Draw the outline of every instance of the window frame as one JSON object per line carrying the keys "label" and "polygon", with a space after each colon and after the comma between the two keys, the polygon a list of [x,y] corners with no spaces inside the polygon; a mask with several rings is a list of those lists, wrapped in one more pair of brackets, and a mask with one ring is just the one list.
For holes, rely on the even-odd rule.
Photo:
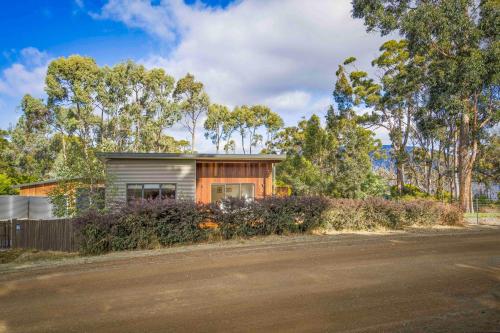
{"label": "window frame", "polygon": [[251,185],[252,187],[252,198],[251,196],[250,200],[254,200],[255,198],[255,190],[256,186],[255,183],[211,183],[210,190],[210,202],[213,203],[215,202],[212,199],[212,190],[213,186],[224,186],[224,200],[227,199],[226,185],[239,185],[239,198],[237,199],[241,200],[242,198],[242,185]]}
{"label": "window frame", "polygon": [[128,191],[129,186],[133,185],[137,186],[141,186],[141,196],[140,200],[145,200],[144,197],[144,186],[147,185],[159,185],[159,198],[161,199],[163,185],[173,185],[174,187],[174,196],[173,200],[177,200],[177,183],[162,183],[158,182],[152,183],[154,182],[141,183],[137,183],[133,182],[135,183],[125,183],[126,201],[128,205],[130,203]]}

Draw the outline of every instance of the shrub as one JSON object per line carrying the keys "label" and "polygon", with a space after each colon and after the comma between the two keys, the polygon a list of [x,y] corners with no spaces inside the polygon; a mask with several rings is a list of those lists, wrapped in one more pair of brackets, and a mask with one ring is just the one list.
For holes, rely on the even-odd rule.
{"label": "shrub", "polygon": [[[233,199],[226,200],[220,205],[198,205],[191,201],[174,200],[154,201],[143,201],[129,207],[106,213],[90,211],[74,220],[81,239],[81,252],[85,254],[97,254],[111,251],[153,248],[159,246],[167,246],[178,243],[191,243],[203,241],[219,236],[225,239],[263,235],[301,233],[308,232],[322,226],[338,230],[345,229],[373,229],[379,227],[394,229],[400,229],[410,225],[427,225],[434,224],[457,225],[462,223],[462,213],[457,207],[423,199],[399,202],[373,198],[364,200],[342,199],[330,199],[315,196],[305,197],[268,197],[264,199],[247,202]],[[216,228],[208,229],[204,226],[208,223]]]}
{"label": "shrub", "polygon": [[407,200],[398,202],[376,198],[362,200],[351,200],[345,199],[331,200],[330,207],[325,216],[325,221],[328,227],[338,230],[346,229],[359,230],[368,230],[376,228],[399,229],[412,225],[461,225],[463,222],[463,215],[460,209],[456,206],[425,199]]}
{"label": "shrub", "polygon": [[363,201],[351,199],[336,199],[330,201],[330,206],[325,215],[325,228],[332,228],[336,230],[349,229],[355,230],[366,229],[372,229],[376,224],[371,225],[370,222],[366,220],[363,210]]}
{"label": "shrub", "polygon": [[422,191],[419,187],[409,184],[405,184],[402,189],[401,194],[399,191],[397,187],[398,186],[392,186],[390,190],[391,197],[396,198],[400,197],[401,198],[410,198],[408,199],[417,198],[424,198],[429,196],[426,192]]}
{"label": "shrub", "polygon": [[77,232],[80,245],[80,251],[84,254],[99,254],[107,252],[111,249],[111,239],[112,235],[111,231],[114,224],[118,223],[119,215],[111,213],[102,213],[95,211],[87,211],[86,213],[74,219],[74,225]]}
{"label": "shrub", "polygon": [[161,245],[171,245],[177,243],[189,243],[206,240],[208,231],[200,226],[207,216],[208,212],[204,206],[198,205],[191,201],[181,200],[166,200],[156,209],[157,213],[152,218],[155,222],[155,231]]}
{"label": "shrub", "polygon": [[206,215],[206,210],[190,201],[174,200],[153,201],[141,201],[131,206],[118,209],[111,213],[104,213],[93,211],[89,211],[78,217],[74,221],[76,228],[80,235],[81,243],[80,251],[85,254],[96,254],[119,250],[147,249],[156,247],[160,245],[171,245],[177,243],[195,242],[206,239],[207,231],[199,226]]}
{"label": "shrub", "polygon": [[268,197],[263,199],[250,202],[245,202],[241,200],[230,199],[223,202],[222,206],[212,205],[211,208],[213,221],[218,224],[222,237],[226,239],[237,237],[244,237],[260,235],[280,234],[302,232],[306,232],[320,225],[323,221],[323,213],[328,207],[329,202],[326,198],[312,196],[314,197]]}

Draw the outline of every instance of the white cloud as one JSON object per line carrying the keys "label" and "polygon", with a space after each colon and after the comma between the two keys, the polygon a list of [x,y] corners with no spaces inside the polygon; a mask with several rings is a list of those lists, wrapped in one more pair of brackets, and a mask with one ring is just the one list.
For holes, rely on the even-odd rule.
{"label": "white cloud", "polygon": [[279,94],[275,96],[269,97],[264,100],[264,103],[273,109],[277,110],[281,110],[302,111],[308,106],[311,100],[311,96],[309,93],[302,91],[292,91]]}
{"label": "white cloud", "polygon": [[324,115],[330,102],[337,66],[348,56],[357,56],[359,68],[371,70],[371,63],[384,39],[375,34],[367,34],[361,20],[351,18],[351,4],[349,0],[316,0],[312,1],[294,0],[241,0],[224,8],[213,8],[197,3],[191,6],[180,0],[164,0],[157,3],[138,0],[110,0],[96,17],[120,21],[132,28],[142,29],[170,46],[169,54],[151,54],[140,61],[149,67],[163,67],[171,74],[178,78],[190,72],[205,84],[207,91],[214,102],[226,104],[230,106],[261,103],[268,104],[282,115],[288,125],[295,124],[302,116],[308,117],[313,113]]}
{"label": "white cloud", "polygon": [[94,19],[110,19],[120,21],[132,28],[137,28],[142,29],[155,36],[163,39],[171,41],[175,39],[176,32],[178,24],[175,19],[175,9],[167,2],[163,2],[161,6],[152,6],[149,1],[137,0],[111,0],[102,8],[101,13],[89,13]]}
{"label": "white cloud", "polygon": [[32,47],[28,47],[21,50],[20,53],[22,61],[28,65],[29,66],[39,66],[46,63],[48,59],[48,55],[46,52],[38,50],[37,48]]}
{"label": "white cloud", "polygon": [[211,8],[201,5],[188,6],[181,0],[163,1],[155,5],[148,1],[130,0],[110,0],[103,8],[98,17],[118,20],[131,27],[139,28],[170,43],[176,35],[180,41],[169,55],[151,55],[141,61],[148,66],[160,66],[179,78],[189,71],[204,82],[210,95],[215,101],[232,105],[277,101],[283,98],[298,97],[297,92],[301,92],[302,96],[322,94],[329,97],[337,65],[347,57],[353,55],[360,59],[359,67],[367,68],[382,41],[377,35],[367,35],[361,20],[354,20],[350,15],[351,5],[349,0],[338,1],[318,0],[305,2],[300,0],[281,1],[277,0],[262,1],[252,0],[241,1],[224,8]]}
{"label": "white cloud", "polygon": [[44,92],[44,82],[49,59],[46,53],[32,47],[28,47],[19,51],[20,57],[19,61],[4,69],[3,70],[0,76],[0,93],[12,97],[18,97],[27,94],[31,94],[35,96],[42,96]]}

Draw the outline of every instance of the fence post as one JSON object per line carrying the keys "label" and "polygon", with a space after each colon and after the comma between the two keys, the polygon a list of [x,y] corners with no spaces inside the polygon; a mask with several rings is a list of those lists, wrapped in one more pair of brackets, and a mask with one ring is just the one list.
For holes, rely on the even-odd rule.
{"label": "fence post", "polygon": [[479,197],[476,197],[476,224],[479,225],[479,200],[478,202]]}
{"label": "fence post", "polygon": [[10,221],[10,242],[9,246],[10,248],[14,248],[14,247],[15,226],[14,219],[11,218]]}

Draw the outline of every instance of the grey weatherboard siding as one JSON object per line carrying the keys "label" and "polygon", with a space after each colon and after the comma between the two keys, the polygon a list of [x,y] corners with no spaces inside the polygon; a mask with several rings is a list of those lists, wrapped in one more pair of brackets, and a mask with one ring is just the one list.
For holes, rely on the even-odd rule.
{"label": "grey weatherboard siding", "polygon": [[146,159],[113,159],[106,162],[106,169],[109,183],[106,190],[107,201],[118,202],[126,200],[126,184],[133,184],[162,183],[176,183],[176,197],[179,199],[188,199],[195,200],[196,174],[196,160],[169,160],[161,159],[157,160],[153,159],[148,160]]}

